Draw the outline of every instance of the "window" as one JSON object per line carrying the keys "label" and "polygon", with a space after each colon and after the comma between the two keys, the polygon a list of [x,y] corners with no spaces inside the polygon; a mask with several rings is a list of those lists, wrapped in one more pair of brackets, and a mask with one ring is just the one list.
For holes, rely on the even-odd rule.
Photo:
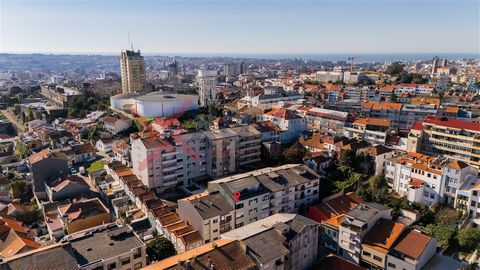
{"label": "window", "polygon": [[363,255],[366,256],[370,257],[371,255],[369,252],[363,251]]}
{"label": "window", "polygon": [[374,260],[381,262],[382,260],[383,259],[375,255],[373,257]]}
{"label": "window", "polygon": [[213,230],[214,233],[217,233],[218,231],[218,229]]}
{"label": "window", "polygon": [[116,263],[111,263],[113,264],[109,264],[107,268],[109,270],[117,269],[116,268]]}
{"label": "window", "polygon": [[134,253],[134,259],[137,259],[141,257],[141,249],[138,249],[136,253]]}
{"label": "window", "polygon": [[213,222],[214,223],[218,223],[218,219],[214,219]]}
{"label": "window", "polygon": [[242,203],[240,203],[236,205],[236,209],[240,209],[244,207],[244,204]]}
{"label": "window", "polygon": [[134,266],[134,269],[136,270],[142,268],[142,264],[140,261],[138,264],[137,262]]}
{"label": "window", "polygon": [[477,196],[477,191],[472,191],[472,195],[475,196]]}
{"label": "window", "polygon": [[124,265],[130,264],[130,258],[125,258],[127,259],[123,259],[121,262],[123,266]]}

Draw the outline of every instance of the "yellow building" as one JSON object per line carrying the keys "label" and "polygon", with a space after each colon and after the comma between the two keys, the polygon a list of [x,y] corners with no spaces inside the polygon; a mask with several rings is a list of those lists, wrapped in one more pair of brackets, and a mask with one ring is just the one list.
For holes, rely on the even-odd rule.
{"label": "yellow building", "polygon": [[143,56],[141,56],[140,51],[127,50],[121,52],[121,57],[120,61],[121,67],[121,73],[122,89],[123,93],[140,92],[144,90],[146,82],[145,62]]}

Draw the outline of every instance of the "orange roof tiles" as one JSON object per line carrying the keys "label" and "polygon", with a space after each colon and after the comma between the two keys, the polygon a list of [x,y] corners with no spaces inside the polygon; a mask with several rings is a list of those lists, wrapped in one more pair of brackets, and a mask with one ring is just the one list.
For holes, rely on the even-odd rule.
{"label": "orange roof tiles", "polygon": [[400,111],[402,107],[402,103],[386,102],[366,102],[362,104],[362,109],[379,110],[393,110]]}
{"label": "orange roof tiles", "polygon": [[440,105],[440,99],[438,98],[420,97],[415,97],[411,99],[410,103],[414,105],[418,105],[431,104],[436,105],[438,108]]}
{"label": "orange roof tiles", "polygon": [[212,243],[206,244],[199,247],[179,254],[165,259],[159,262],[150,265],[143,269],[146,269],[144,270],[166,269],[175,265],[179,263],[179,261],[186,261],[196,257],[210,252],[216,248],[224,246],[230,243],[234,242],[234,240],[228,239],[220,239],[215,241]]}
{"label": "orange roof tiles", "polygon": [[389,127],[391,123],[392,122],[388,119],[378,118],[360,118],[356,120],[355,120],[354,124],[366,126],[367,125],[380,126]]}
{"label": "orange roof tiles", "polygon": [[405,225],[386,219],[380,219],[371,229],[367,234],[364,239],[364,243],[373,248],[385,254],[387,254],[389,250],[401,234],[405,228]]}
{"label": "orange roof tiles", "polygon": [[401,239],[398,243],[393,249],[404,254],[409,257],[416,259],[420,257],[426,247],[433,238],[420,232],[412,229],[405,232]]}
{"label": "orange roof tiles", "polygon": [[419,187],[423,185],[424,181],[420,180],[421,179],[411,178],[410,182],[409,183],[410,185],[415,187]]}
{"label": "orange roof tiles", "polygon": [[341,214],[341,215],[336,216],[327,220],[321,223],[329,225],[335,228],[339,228],[340,224],[344,219],[346,215],[345,214]]}
{"label": "orange roof tiles", "polygon": [[48,148],[45,149],[39,152],[32,154],[29,158],[30,164],[33,164],[45,158],[50,154],[51,150]]}

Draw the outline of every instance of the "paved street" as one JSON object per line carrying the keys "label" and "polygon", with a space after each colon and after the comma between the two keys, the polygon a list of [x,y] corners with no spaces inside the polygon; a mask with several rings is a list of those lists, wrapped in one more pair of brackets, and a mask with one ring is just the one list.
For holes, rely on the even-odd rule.
{"label": "paved street", "polygon": [[0,112],[18,129],[18,132],[23,132],[27,129],[25,125],[17,120],[17,118],[7,110],[1,110]]}

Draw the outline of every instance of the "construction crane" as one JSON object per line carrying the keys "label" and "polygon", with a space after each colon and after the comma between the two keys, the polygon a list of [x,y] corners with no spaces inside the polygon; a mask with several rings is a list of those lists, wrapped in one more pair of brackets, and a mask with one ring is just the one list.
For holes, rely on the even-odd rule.
{"label": "construction crane", "polygon": [[359,58],[364,57],[362,56],[350,56],[352,57],[348,57],[348,59],[350,62],[350,72],[353,72],[354,63],[354,59],[355,60]]}

